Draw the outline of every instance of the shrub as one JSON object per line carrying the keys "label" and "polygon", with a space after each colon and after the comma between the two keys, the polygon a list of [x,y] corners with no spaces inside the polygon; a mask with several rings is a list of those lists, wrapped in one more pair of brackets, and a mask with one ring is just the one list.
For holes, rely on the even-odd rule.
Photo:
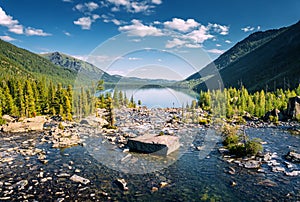
{"label": "shrub", "polygon": [[261,143],[260,144],[261,140],[262,139],[256,138],[255,138],[251,140],[246,142],[245,147],[247,156],[248,155],[256,155],[258,152],[263,150],[263,147]]}
{"label": "shrub", "polygon": [[246,155],[245,145],[241,143],[236,143],[238,144],[231,144],[227,146],[228,149],[230,153],[235,155],[239,157],[241,157]]}
{"label": "shrub", "polygon": [[235,134],[231,134],[231,135],[226,136],[224,140],[223,139],[223,143],[226,147],[227,146],[234,144],[238,144],[239,140],[239,136]]}

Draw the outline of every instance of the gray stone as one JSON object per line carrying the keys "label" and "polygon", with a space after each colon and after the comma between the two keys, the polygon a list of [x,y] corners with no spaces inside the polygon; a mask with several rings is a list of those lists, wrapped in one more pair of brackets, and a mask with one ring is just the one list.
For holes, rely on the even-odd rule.
{"label": "gray stone", "polygon": [[23,190],[28,184],[28,180],[22,180],[17,183],[16,182],[16,186],[18,187],[18,190]]}
{"label": "gray stone", "polygon": [[288,118],[296,119],[299,115],[300,117],[300,96],[296,96],[296,97],[289,98],[288,106],[287,111],[287,115],[290,117]]}
{"label": "gray stone", "polygon": [[180,147],[179,138],[180,137],[174,136],[164,135],[160,136],[156,135],[143,135],[145,136],[141,136],[134,138],[132,138],[128,140],[127,145],[131,151],[139,152],[144,153],[148,153],[156,155],[160,155],[165,156],[175,151]]}
{"label": "gray stone", "polygon": [[292,151],[288,152],[288,154],[286,155],[286,159],[294,163],[300,163],[300,154]]}
{"label": "gray stone", "polygon": [[245,168],[252,169],[259,168],[260,166],[260,162],[258,161],[252,160],[248,160],[250,161],[247,161],[244,163],[243,164]]}
{"label": "gray stone", "polygon": [[86,184],[90,183],[90,180],[82,177],[75,174],[69,179],[75,182],[78,182],[86,185]]}

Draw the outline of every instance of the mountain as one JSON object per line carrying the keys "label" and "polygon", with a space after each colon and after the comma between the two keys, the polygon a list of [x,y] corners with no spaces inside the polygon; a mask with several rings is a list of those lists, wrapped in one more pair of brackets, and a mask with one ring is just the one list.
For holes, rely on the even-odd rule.
{"label": "mountain", "polygon": [[46,59],[38,55],[23,49],[17,47],[7,42],[0,40],[0,78],[2,79],[10,77],[15,77],[27,79],[28,78],[40,78],[38,79],[44,78],[47,80],[51,80],[55,83],[59,82],[65,85],[70,84],[75,80],[76,76],[76,72],[72,70],[63,68],[58,66],[54,65]]}
{"label": "mountain", "polygon": [[80,78],[85,80],[88,78],[91,80],[99,80],[100,78],[104,80],[106,85],[108,84],[110,87],[113,83],[120,87],[126,86],[127,87],[133,87],[147,85],[148,86],[154,85],[167,86],[171,86],[175,81],[164,80],[160,79],[145,79],[133,77],[124,77],[117,75],[111,75],[105,72],[92,64],[75,58],[62,53],[56,52],[52,52],[54,53],[41,54],[41,56],[49,60],[54,64],[64,68],[79,72],[78,75],[83,78]]}
{"label": "mountain", "polygon": [[121,76],[113,75],[111,75],[105,72],[92,64],[89,63],[75,58],[62,53],[56,52],[52,52],[54,53],[41,54],[41,56],[49,60],[53,64],[61,67],[67,69],[74,71],[78,73],[78,79],[84,80],[97,81],[101,79],[102,79],[107,83],[117,83],[121,78]]}
{"label": "mountain", "polygon": [[198,72],[188,77],[185,81],[181,82],[181,85],[187,85],[198,91],[202,89],[206,89],[208,85],[218,89],[219,85],[219,80],[222,79],[225,87],[239,87],[243,85],[251,91],[260,90],[262,89],[273,90],[277,88],[294,88],[299,84],[300,80],[300,21],[292,26],[262,32],[257,32],[252,34],[234,46],[223,54],[212,63],[208,65]]}

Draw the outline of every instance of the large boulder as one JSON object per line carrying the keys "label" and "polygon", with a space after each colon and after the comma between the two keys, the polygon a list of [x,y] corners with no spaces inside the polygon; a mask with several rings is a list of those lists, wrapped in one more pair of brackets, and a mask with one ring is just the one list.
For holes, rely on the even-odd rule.
{"label": "large boulder", "polygon": [[131,151],[139,152],[144,153],[149,153],[151,154],[165,156],[173,152],[179,148],[180,147],[179,138],[180,137],[168,135],[160,135],[162,136],[156,135],[152,135],[148,134],[148,135],[141,136],[134,138],[130,138],[127,143],[127,145]]}
{"label": "large boulder", "polygon": [[[282,121],[286,118],[285,117],[281,111],[277,109],[272,109],[274,110],[269,111],[264,115],[263,120],[266,121],[273,121],[275,120]],[[271,120],[271,117],[273,117],[273,120]]]}
{"label": "large boulder", "polygon": [[3,132],[16,132],[14,133],[21,132],[38,131],[42,131],[44,128],[44,123],[46,122],[46,118],[43,116],[36,116],[38,117],[31,118],[27,118],[25,119],[21,122],[11,122],[7,124],[2,127]]}
{"label": "large boulder", "polygon": [[287,110],[287,114],[289,117],[290,118],[295,119],[300,117],[300,96],[296,96],[296,97],[289,98],[289,101]]}

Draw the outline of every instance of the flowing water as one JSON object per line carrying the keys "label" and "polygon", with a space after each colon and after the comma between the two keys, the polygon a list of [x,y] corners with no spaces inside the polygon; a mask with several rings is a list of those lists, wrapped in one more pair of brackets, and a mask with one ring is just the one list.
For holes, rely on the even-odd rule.
{"label": "flowing water", "polygon": [[[14,155],[15,159],[11,165],[4,163],[0,164],[1,171],[0,176],[1,186],[0,197],[3,197],[6,190],[15,190],[11,195],[16,202],[24,196],[39,201],[56,201],[62,193],[62,198],[82,201],[95,200],[105,201],[109,200],[126,201],[198,201],[202,200],[231,201],[300,201],[300,185],[299,176],[293,177],[286,176],[282,173],[273,173],[268,165],[263,164],[266,173],[259,173],[255,170],[247,169],[239,167],[233,163],[225,162],[217,150],[218,144],[206,158],[199,158],[200,151],[193,149],[186,150],[179,159],[168,167],[152,173],[142,174],[128,174],[114,170],[99,162],[87,147],[79,146],[61,150],[51,148],[50,144],[45,143],[35,145],[46,151],[49,162],[45,165],[39,162],[36,157],[31,157],[28,161],[19,155]],[[285,168],[284,155],[292,148],[300,148],[300,136],[293,136],[283,128],[248,128],[246,133],[253,137],[259,137],[268,143],[264,146],[265,151],[277,152],[277,161]],[[1,134],[1,154],[3,158],[5,149],[22,145],[22,142],[32,139],[39,143],[40,134],[25,134],[10,138],[5,134]],[[69,180],[69,177],[61,178],[56,175],[60,173],[74,174],[76,168],[81,171],[77,174],[90,180],[90,185],[80,185]],[[128,183],[129,191],[123,191],[113,182],[118,178],[124,178]],[[25,189],[19,192],[13,185],[21,179],[26,179],[30,182]],[[152,187],[159,187],[160,182],[168,182],[167,186],[155,192],[151,192]],[[268,179],[275,183],[275,186],[267,186],[259,185],[259,182]],[[44,178],[51,177],[45,182],[41,183],[38,176],[40,172],[44,173]],[[235,175],[228,174],[229,165],[237,170]],[[102,141],[101,136],[95,135],[93,141]],[[293,170],[300,170],[299,164],[293,164]],[[201,134],[194,141],[202,142]],[[231,186],[232,181],[236,182],[237,186]],[[11,183],[11,189],[9,184],[5,187],[5,182]]]}

